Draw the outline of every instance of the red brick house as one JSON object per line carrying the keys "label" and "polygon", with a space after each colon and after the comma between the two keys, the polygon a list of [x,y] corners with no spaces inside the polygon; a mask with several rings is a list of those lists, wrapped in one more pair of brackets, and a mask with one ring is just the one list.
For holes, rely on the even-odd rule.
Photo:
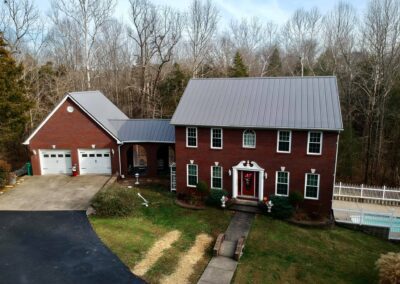
{"label": "red brick house", "polygon": [[124,176],[138,172],[143,175],[152,176],[168,172],[169,163],[174,159],[174,127],[170,125],[169,120],[130,119],[123,113],[99,91],[68,93],[24,143],[30,149],[32,166],[34,175],[59,174],[71,174],[74,166],[79,174],[109,174],[120,173]]}
{"label": "red brick house", "polygon": [[279,78],[240,78],[194,79],[190,81],[171,120],[143,119],[130,119],[98,91],[68,93],[24,143],[29,147],[34,174],[71,174],[73,167],[80,174],[118,174],[123,177],[138,172],[142,175],[153,176],[167,173],[176,155],[176,179],[173,183],[178,193],[184,193],[195,187],[199,179],[207,182],[210,188],[225,189],[233,198],[259,201],[272,195],[288,196],[293,191],[301,192],[305,198],[304,206],[311,211],[328,213],[331,208],[332,193],[335,176],[339,132],[343,129],[336,77],[284,77]]}
{"label": "red brick house", "polygon": [[326,214],[330,212],[336,165],[339,132],[343,129],[336,77],[288,77],[284,78],[252,78],[196,79],[190,81],[170,123],[175,125],[176,173],[176,184],[177,192],[187,192],[189,188],[194,188],[199,180],[204,180],[211,188],[225,189],[233,198],[260,201],[265,197],[276,195],[288,196],[292,191],[301,192],[305,197],[304,207],[311,211]]}

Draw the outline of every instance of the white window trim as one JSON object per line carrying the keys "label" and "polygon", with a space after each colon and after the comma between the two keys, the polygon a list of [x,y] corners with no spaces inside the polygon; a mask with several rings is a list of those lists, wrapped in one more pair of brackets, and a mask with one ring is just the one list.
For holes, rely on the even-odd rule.
{"label": "white window trim", "polygon": [[[317,155],[322,155],[323,141],[323,132],[321,131],[308,131],[307,146],[307,155],[314,155],[319,156]],[[321,135],[320,146],[320,152],[318,153],[310,153],[309,150],[310,138],[310,134],[311,132],[318,133],[322,134]]]}
{"label": "white window trim", "polygon": [[[256,132],[254,130],[250,129],[245,129],[242,133],[242,146],[243,148],[254,149],[256,148]],[[246,131],[252,131],[254,134],[254,146],[246,146],[245,143],[244,135]]]}
{"label": "white window trim", "polygon": [[[277,133],[277,142],[276,151],[279,153],[291,153],[291,149],[292,135],[292,131],[290,130],[278,130]],[[280,132],[284,132],[282,131],[289,132],[289,150],[287,151],[280,151],[279,149],[279,145],[280,139],[279,141]]]}
{"label": "white window trim", "polygon": [[[285,196],[285,197],[289,196],[290,182],[290,172],[286,171],[276,171],[275,180],[275,195],[278,196]],[[284,172],[288,174],[288,181],[287,185],[288,185],[287,193],[286,195],[282,194],[278,194],[277,192],[278,178],[278,173],[280,172]]]}
{"label": "white window trim", "polygon": [[[306,173],[305,175],[304,192],[304,199],[317,200],[319,200],[320,182],[320,174],[314,173]],[[317,196],[316,198],[312,197],[308,197],[306,196],[307,180],[307,175],[310,174],[317,175],[318,177],[317,192]]]}
{"label": "white window trim", "polygon": [[[217,166],[213,165],[215,166],[211,166],[211,175],[210,173],[211,179],[210,183],[211,187],[209,188],[213,189],[215,189],[222,190],[223,188],[223,167],[221,166]],[[221,169],[221,188],[214,187],[213,184],[213,167],[220,167]]]}
{"label": "white window trim", "polygon": [[[189,148],[197,148],[198,146],[198,128],[196,127],[192,127],[188,126],[187,128],[186,126],[186,147]],[[189,138],[188,135],[188,130],[190,128],[192,128],[196,129],[196,146],[189,146],[188,143]]]}
{"label": "white window trim", "polygon": [[[210,131],[210,145],[211,149],[223,149],[223,129],[221,128],[211,128]],[[221,130],[221,147],[213,147],[213,130],[215,129],[217,129]]]}
{"label": "white window trim", "polygon": [[195,188],[197,186],[195,185],[189,185],[189,166],[196,166],[196,185],[198,182],[198,178],[199,174],[198,169],[198,165],[196,164],[187,164],[186,171],[186,177],[187,183],[187,187]]}

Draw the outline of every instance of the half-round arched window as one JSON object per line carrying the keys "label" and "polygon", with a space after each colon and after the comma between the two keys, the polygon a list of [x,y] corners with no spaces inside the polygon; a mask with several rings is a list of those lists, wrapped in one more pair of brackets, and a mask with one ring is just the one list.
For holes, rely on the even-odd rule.
{"label": "half-round arched window", "polygon": [[246,148],[255,148],[256,146],[256,134],[254,130],[252,130],[246,129],[248,130],[244,130],[243,135],[243,147]]}

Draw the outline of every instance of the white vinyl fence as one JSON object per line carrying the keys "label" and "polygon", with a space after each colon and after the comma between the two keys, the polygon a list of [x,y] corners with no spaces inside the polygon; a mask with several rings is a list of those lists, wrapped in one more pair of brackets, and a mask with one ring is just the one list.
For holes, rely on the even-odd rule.
{"label": "white vinyl fence", "polygon": [[366,225],[378,227],[386,227],[390,229],[389,234],[389,239],[400,240],[400,217],[395,216],[394,212],[392,213],[385,213],[371,212],[360,209],[351,209],[333,208],[334,216],[336,222],[343,223],[361,225]]}
{"label": "white vinyl fence", "polygon": [[342,197],[357,198],[375,200],[400,202],[400,188],[392,188],[384,186],[380,187],[360,185],[355,185],[349,184],[339,183],[335,185],[333,194],[334,198],[337,197]]}

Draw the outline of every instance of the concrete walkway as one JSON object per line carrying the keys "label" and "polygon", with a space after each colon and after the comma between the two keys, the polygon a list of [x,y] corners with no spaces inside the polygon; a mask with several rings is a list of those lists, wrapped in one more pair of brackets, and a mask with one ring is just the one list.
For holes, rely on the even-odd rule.
{"label": "concrete walkway", "polygon": [[233,258],[237,242],[240,237],[244,236],[247,238],[252,222],[254,218],[254,214],[240,212],[236,212],[229,225],[225,233],[225,239],[221,246],[220,256],[213,257],[206,268],[198,282],[200,284],[212,283],[219,284],[229,284],[232,279],[238,263]]}

